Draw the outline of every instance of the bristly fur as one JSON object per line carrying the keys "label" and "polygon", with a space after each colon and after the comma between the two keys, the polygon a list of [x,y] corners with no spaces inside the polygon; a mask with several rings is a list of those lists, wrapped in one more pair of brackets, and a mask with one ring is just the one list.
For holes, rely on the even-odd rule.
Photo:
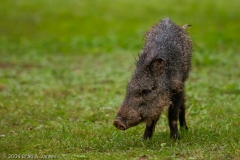
{"label": "bristly fur", "polygon": [[171,132],[171,137],[179,138],[178,130],[176,121],[179,119],[181,127],[187,128],[185,120],[184,91],[184,84],[188,76],[190,70],[191,64],[192,42],[186,31],[188,24],[181,27],[176,25],[167,17],[156,24],[146,33],[144,47],[140,54],[136,63],[136,69],[132,76],[132,77],[128,84],[127,89],[126,97],[118,111],[114,125],[119,129],[125,130],[142,122],[146,122],[146,127],[143,138],[150,138],[154,130],[157,121],[161,113],[165,108],[169,107],[169,124]]}

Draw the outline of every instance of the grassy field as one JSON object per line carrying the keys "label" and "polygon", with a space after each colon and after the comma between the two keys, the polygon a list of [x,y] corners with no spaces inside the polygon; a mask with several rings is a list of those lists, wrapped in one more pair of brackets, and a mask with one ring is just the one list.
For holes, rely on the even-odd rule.
{"label": "grassy field", "polygon": [[[74,0],[69,1],[57,0],[1,0],[0,6],[0,158],[19,159],[38,157],[48,159],[52,158],[61,159],[137,159],[141,160],[154,159],[231,159],[240,160],[240,154],[240,62],[240,38],[239,33],[240,23],[240,2],[236,0],[229,1],[219,0],[211,1],[205,0],[199,1],[183,0],[179,1],[173,0],[166,1],[150,0],[146,1],[140,0],[84,0],[80,1]],[[187,23],[194,25],[188,30],[194,42],[194,51],[192,59],[192,70],[186,85],[187,107],[187,121],[190,131],[181,133],[181,140],[175,142],[169,138],[169,130],[166,111],[161,117],[156,127],[156,131],[151,140],[142,141],[141,137],[144,130],[144,125],[140,125],[123,132],[118,130],[112,125],[117,109],[124,98],[126,85],[135,67],[135,59],[143,44],[144,32],[148,30],[151,26],[164,17],[169,17],[178,24],[183,25]]]}

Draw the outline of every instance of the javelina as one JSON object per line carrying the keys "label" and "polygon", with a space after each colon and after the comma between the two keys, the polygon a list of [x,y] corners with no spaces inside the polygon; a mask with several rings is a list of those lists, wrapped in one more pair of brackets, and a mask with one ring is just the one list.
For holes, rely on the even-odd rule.
{"label": "javelina", "polygon": [[162,20],[150,29],[150,31],[146,33],[145,42],[143,49],[136,63],[136,69],[131,78],[127,86],[126,95],[124,100],[117,113],[114,123],[115,127],[121,130],[125,130],[142,122],[146,122],[146,128],[143,137],[144,139],[151,138],[160,115],[164,109],[168,108],[168,118],[170,129],[170,138],[180,138],[177,125],[178,118],[179,119],[181,128],[188,129],[185,119],[184,88],[184,83],[188,77],[191,64],[190,59],[191,61],[192,45],[191,40],[186,32],[187,24],[181,27],[176,25],[168,18]]}

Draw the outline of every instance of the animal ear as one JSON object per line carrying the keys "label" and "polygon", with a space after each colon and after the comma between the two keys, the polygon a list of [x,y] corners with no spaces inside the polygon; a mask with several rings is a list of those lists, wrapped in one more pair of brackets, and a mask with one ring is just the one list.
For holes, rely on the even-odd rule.
{"label": "animal ear", "polygon": [[165,60],[160,57],[156,58],[155,58],[151,61],[150,66],[151,73],[156,76],[159,76],[164,72],[166,64]]}

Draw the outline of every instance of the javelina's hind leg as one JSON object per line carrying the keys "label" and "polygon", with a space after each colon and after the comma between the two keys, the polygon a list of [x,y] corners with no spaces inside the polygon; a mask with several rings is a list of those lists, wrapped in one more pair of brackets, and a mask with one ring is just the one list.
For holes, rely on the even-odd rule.
{"label": "javelina's hind leg", "polygon": [[156,124],[159,118],[155,119],[157,120],[153,120],[147,121],[147,122],[145,130],[143,137],[143,139],[147,139],[151,138],[155,129]]}
{"label": "javelina's hind leg", "polygon": [[183,94],[182,103],[180,107],[179,120],[181,129],[185,129],[188,130],[188,129],[185,118],[185,101],[184,96]]}
{"label": "javelina's hind leg", "polygon": [[173,92],[172,97],[172,104],[169,108],[168,113],[168,118],[170,130],[170,137],[175,139],[179,139],[180,137],[178,130],[177,122],[178,122],[180,110],[180,106],[182,105],[183,99],[183,94],[182,92],[178,93],[177,92]]}

